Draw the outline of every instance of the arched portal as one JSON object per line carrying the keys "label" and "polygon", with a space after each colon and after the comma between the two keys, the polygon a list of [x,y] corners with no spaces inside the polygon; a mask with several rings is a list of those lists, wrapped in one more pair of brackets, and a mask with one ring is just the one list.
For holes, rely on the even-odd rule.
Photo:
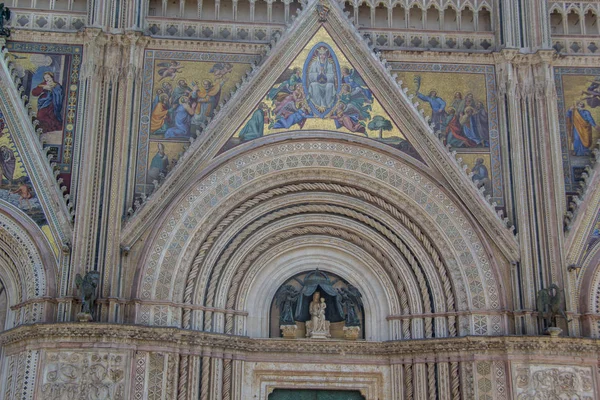
{"label": "arched portal", "polygon": [[[255,277],[271,269],[273,276],[278,275],[270,264],[278,255],[271,252],[287,243],[289,247],[314,237],[338,240],[342,247],[357,249],[373,261],[351,273],[357,276],[383,276],[368,280],[386,289],[377,293],[383,301],[380,327],[372,340],[453,336],[467,334],[499,334],[506,331],[500,311],[503,303],[497,276],[498,272],[483,235],[466,211],[436,180],[426,166],[385,147],[373,148],[371,141],[330,134],[331,139],[313,138],[290,140],[291,134],[278,136],[281,142],[260,139],[221,156],[208,173],[192,183],[157,223],[139,265],[137,295],[141,300],[135,321],[150,325],[172,325],[201,330],[262,337],[268,337],[265,320],[271,299],[266,297],[262,306],[251,283],[266,281]],[[153,304],[170,298],[182,305]],[[272,285],[271,297],[282,282]]]}
{"label": "arched portal", "polygon": [[39,229],[23,212],[3,201],[0,205],[0,309],[0,324],[0,331],[14,327],[19,325],[49,320],[53,312],[52,306],[46,299],[54,295],[56,275],[56,262],[53,254],[43,234]]}

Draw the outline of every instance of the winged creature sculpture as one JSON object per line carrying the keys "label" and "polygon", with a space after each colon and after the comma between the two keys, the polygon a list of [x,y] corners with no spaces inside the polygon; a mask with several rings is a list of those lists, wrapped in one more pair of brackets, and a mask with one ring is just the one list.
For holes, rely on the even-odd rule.
{"label": "winged creature sculpture", "polygon": [[556,284],[552,284],[546,289],[542,289],[538,291],[536,302],[538,314],[538,318],[543,321],[546,321],[547,327],[557,327],[556,317],[560,315],[568,322],[570,322],[562,308],[562,296],[560,288]]}
{"label": "winged creature sculpture", "polygon": [[348,287],[343,287],[338,289],[338,296],[336,296],[336,305],[339,313],[345,320],[345,326],[360,326],[360,319],[358,316],[358,312],[357,308],[363,306],[360,292],[353,285],[348,285]]}
{"label": "winged creature sculpture", "polygon": [[300,293],[298,290],[291,285],[284,285],[277,293],[275,297],[275,304],[279,307],[280,311],[280,325],[295,325],[294,313],[294,309]]}
{"label": "winged creature sculpture", "polygon": [[75,281],[77,286],[80,290],[80,293],[82,305],[82,313],[89,314],[93,316],[94,312],[94,307],[97,296],[96,290],[99,284],[100,277],[100,273],[97,271],[90,271],[83,277],[79,274],[76,275]]}

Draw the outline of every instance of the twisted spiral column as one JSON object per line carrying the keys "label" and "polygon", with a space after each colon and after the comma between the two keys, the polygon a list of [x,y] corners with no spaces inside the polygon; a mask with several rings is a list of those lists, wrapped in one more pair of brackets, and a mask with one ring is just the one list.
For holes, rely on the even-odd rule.
{"label": "twisted spiral column", "polygon": [[201,374],[201,383],[200,400],[209,400],[210,378],[210,357],[204,356],[202,357]]}
{"label": "twisted spiral column", "polygon": [[183,354],[180,358],[180,366],[178,384],[177,390],[178,394],[177,400],[186,400],[187,398],[188,369],[189,367],[189,356]]}
{"label": "twisted spiral column", "polygon": [[429,400],[436,400],[437,398],[436,384],[435,363],[431,362],[427,363],[428,387],[428,394]]}
{"label": "twisted spiral column", "polygon": [[457,362],[451,362],[451,387],[452,399],[455,400],[460,400],[460,386],[459,367],[459,363]]}
{"label": "twisted spiral column", "polygon": [[232,359],[224,359],[223,364],[223,379],[222,400],[231,400],[231,389],[232,367]]}
{"label": "twisted spiral column", "polygon": [[413,381],[412,364],[405,364],[404,367],[404,391],[405,399],[408,400],[413,400]]}

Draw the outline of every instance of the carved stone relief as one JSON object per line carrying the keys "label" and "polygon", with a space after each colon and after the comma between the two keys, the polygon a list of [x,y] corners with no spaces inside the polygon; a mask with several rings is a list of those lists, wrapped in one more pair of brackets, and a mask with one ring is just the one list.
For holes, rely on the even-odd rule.
{"label": "carved stone relief", "polygon": [[597,398],[594,389],[593,384],[592,371],[591,367],[560,366],[548,365],[513,364],[513,382],[515,399],[520,400],[553,399],[572,399],[591,400]]}
{"label": "carved stone relief", "polygon": [[41,382],[39,386],[39,394],[47,400],[62,399],[109,399],[118,400],[125,399],[127,355],[111,352],[89,352],[53,351],[46,353]]}

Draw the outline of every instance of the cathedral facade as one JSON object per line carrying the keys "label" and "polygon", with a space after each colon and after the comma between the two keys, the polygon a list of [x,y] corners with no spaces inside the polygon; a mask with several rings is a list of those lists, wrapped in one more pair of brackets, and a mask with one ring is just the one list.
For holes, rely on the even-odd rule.
{"label": "cathedral facade", "polygon": [[7,0],[0,13],[0,400],[69,399],[285,400],[594,399],[600,398],[600,12],[598,0],[429,0],[361,1],[307,0]]}

